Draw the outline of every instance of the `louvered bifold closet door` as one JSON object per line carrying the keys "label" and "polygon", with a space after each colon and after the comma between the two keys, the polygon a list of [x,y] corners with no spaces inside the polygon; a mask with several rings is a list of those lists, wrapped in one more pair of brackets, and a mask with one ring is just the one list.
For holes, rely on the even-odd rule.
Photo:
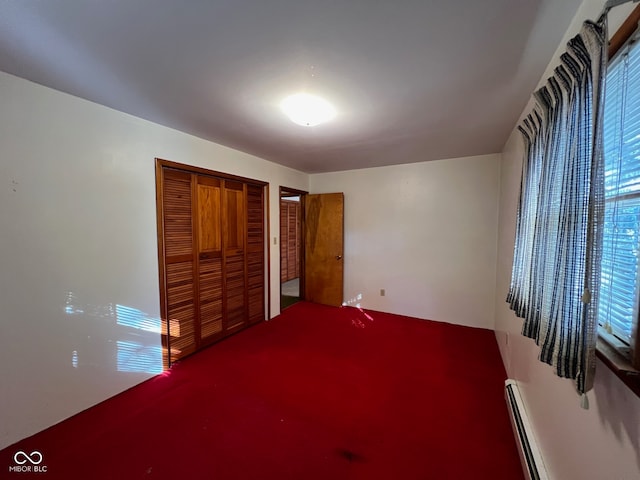
{"label": "louvered bifold closet door", "polygon": [[265,320],[265,242],[264,219],[264,188],[260,186],[247,185],[247,263],[249,323],[253,324]]}
{"label": "louvered bifold closet door", "polygon": [[169,362],[171,363],[195,351],[196,346],[195,319],[195,293],[193,247],[192,200],[192,179],[189,173],[165,169],[163,177],[163,216],[165,259],[166,320],[163,324],[163,347],[169,351]]}
{"label": "louvered bifold closet door", "polygon": [[157,159],[156,166],[159,260],[162,327],[163,361],[166,368],[175,362],[247,326],[264,320],[266,315],[266,254],[268,245],[266,240],[264,184]]}
{"label": "louvered bifold closet door", "polygon": [[289,205],[288,217],[289,217],[288,227],[289,231],[288,238],[288,280],[296,279],[299,275],[299,254],[300,224],[297,219],[300,215],[300,207],[299,202],[291,202]]}
{"label": "louvered bifold closet door", "polygon": [[288,237],[288,231],[289,233],[288,222],[289,217],[288,214],[288,202],[284,200],[280,200],[280,248],[281,270],[281,283],[288,281],[288,244],[289,246]]}
{"label": "louvered bifold closet door", "polygon": [[222,240],[222,191],[220,179],[202,176],[197,176],[197,211],[198,265],[198,285],[200,336],[200,342],[204,345],[219,338],[223,330],[223,263]]}
{"label": "louvered bifold closet door", "polygon": [[281,282],[285,282],[300,277],[300,263],[301,221],[301,211],[300,202],[288,200],[281,200],[280,205],[280,230],[281,252]]}
{"label": "louvered bifold closet door", "polygon": [[247,320],[246,264],[245,260],[246,226],[245,184],[238,182],[225,180],[223,188],[223,232],[225,295],[225,330],[233,330],[246,324]]}

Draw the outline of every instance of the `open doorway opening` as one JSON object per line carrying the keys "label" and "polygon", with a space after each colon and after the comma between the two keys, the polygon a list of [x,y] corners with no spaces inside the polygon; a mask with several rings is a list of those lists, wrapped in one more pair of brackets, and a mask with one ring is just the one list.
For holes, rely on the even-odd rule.
{"label": "open doorway opening", "polygon": [[291,189],[284,187],[280,187],[280,276],[281,284],[280,293],[281,311],[299,301],[303,298],[304,286],[304,241],[303,237],[304,211],[304,196],[307,192]]}

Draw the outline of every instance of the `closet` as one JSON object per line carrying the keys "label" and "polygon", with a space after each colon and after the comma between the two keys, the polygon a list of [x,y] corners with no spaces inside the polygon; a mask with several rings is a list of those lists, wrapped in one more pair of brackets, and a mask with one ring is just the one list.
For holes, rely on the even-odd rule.
{"label": "closet", "polygon": [[163,354],[165,369],[176,361],[220,339],[265,319],[265,193],[266,183],[228,175],[157,159],[156,166],[158,229]]}
{"label": "closet", "polygon": [[288,200],[281,198],[280,203],[280,213],[281,271],[281,283],[300,277],[301,226],[301,206],[299,201]]}

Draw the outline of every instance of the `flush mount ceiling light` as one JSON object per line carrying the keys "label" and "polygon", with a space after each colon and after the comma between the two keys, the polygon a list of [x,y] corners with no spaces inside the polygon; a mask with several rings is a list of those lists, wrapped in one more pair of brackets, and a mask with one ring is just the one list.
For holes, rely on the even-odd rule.
{"label": "flush mount ceiling light", "polygon": [[304,93],[287,96],[280,104],[281,110],[295,123],[299,125],[311,127],[328,121],[332,119],[336,116],[336,110],[332,105],[322,98],[312,95]]}

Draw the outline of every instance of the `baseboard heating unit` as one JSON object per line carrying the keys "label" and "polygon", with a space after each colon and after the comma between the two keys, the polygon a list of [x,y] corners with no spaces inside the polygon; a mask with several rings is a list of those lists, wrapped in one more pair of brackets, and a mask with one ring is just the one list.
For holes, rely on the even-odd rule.
{"label": "baseboard heating unit", "polygon": [[527,480],[549,480],[547,474],[540,451],[537,446],[525,408],[522,400],[517,382],[509,378],[505,383],[505,396],[516,441],[518,447],[524,473]]}

